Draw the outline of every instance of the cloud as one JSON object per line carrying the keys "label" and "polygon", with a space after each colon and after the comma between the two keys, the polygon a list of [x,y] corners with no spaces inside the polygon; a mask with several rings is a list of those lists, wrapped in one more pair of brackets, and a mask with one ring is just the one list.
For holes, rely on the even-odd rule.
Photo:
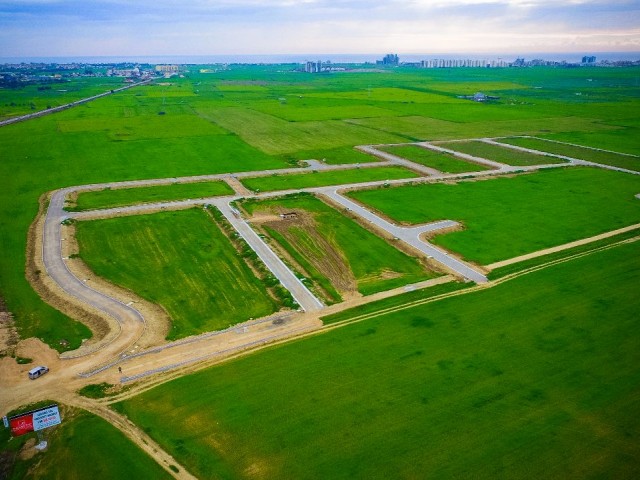
{"label": "cloud", "polygon": [[194,0],[176,5],[174,0],[138,0],[134,2],[122,0],[26,0],[16,1],[0,0],[0,49],[6,56],[161,54],[295,53],[299,52],[346,53],[381,51],[418,52],[446,52],[503,50],[507,47],[527,49],[543,48],[557,50],[563,47],[593,49],[637,49],[639,42],[640,1],[571,0],[563,2],[555,0],[332,0]]}

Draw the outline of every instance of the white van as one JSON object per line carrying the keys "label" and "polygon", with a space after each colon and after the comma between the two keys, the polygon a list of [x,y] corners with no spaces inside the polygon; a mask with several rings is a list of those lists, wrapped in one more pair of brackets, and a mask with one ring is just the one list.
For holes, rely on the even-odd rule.
{"label": "white van", "polygon": [[33,380],[45,374],[49,371],[49,368],[45,366],[37,366],[39,367],[35,367],[28,372],[29,378]]}

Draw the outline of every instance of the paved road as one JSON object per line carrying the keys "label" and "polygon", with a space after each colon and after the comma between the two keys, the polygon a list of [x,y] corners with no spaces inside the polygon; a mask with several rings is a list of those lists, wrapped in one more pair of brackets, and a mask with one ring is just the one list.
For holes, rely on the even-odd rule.
{"label": "paved road", "polygon": [[[114,353],[119,347],[123,350],[138,338],[144,320],[138,311],[93,289],[77,278],[68,270],[62,258],[60,222],[65,218],[87,219],[101,217],[132,215],[164,209],[183,209],[208,203],[215,204],[251,246],[258,251],[259,256],[305,310],[312,311],[324,308],[322,304],[295,276],[248,225],[244,220],[235,217],[229,206],[229,202],[238,198],[239,194],[233,196],[165,202],[83,212],[63,212],[64,197],[69,193],[107,188],[120,188],[213,180],[223,180],[231,176],[237,178],[303,172],[317,169],[334,170],[353,168],[353,165],[327,165],[316,162],[309,162],[306,168],[296,168],[210,175],[95,184],[68,188],[54,193],[47,214],[43,239],[43,256],[48,275],[67,292],[82,301],[105,312],[119,323],[123,333],[117,339],[104,339],[102,344],[110,344],[108,352]],[[545,168],[558,168],[566,165],[558,164],[515,168],[492,162],[501,169],[450,175],[441,174],[420,178],[365,182],[331,187],[320,187],[289,191],[267,192],[251,196],[263,198],[279,196],[298,191],[324,194],[406,243],[464,277],[479,283],[487,282],[486,278],[480,271],[421,239],[421,235],[427,232],[456,225],[453,221],[437,222],[433,224],[407,228],[393,225],[357,204],[338,194],[337,190],[382,186],[386,184],[398,185],[451,179],[499,175],[511,171],[529,171]],[[392,159],[385,162],[375,162],[359,165],[363,167],[373,167],[397,163]],[[241,196],[248,197],[244,189]],[[473,161],[486,161],[482,158]]]}
{"label": "paved road", "polygon": [[376,149],[376,145],[366,145],[355,147],[359,150],[365,153],[375,156],[384,160],[388,163],[402,166],[421,173],[428,176],[440,175],[442,172],[432,168],[413,162],[401,157]]}
{"label": "paved road", "polygon": [[519,169],[514,167],[487,159],[470,155],[460,152],[435,145],[428,142],[423,142],[418,144],[425,148],[435,151],[445,153],[472,162],[488,166],[488,167],[497,169],[503,172],[506,171],[514,171]]}
{"label": "paved road", "polygon": [[[594,162],[557,154],[550,153],[524,147],[498,142],[490,138],[485,138],[480,140],[486,143],[508,148],[537,155],[548,156],[565,160],[574,165],[591,166],[609,170],[617,171],[636,175],[640,175],[640,172],[619,167]],[[589,149],[612,153],[618,153],[600,149],[591,148]],[[626,156],[636,157],[634,155],[626,154],[622,154]],[[559,143],[563,144],[563,142],[553,142],[555,143]],[[530,139],[535,137],[526,137]],[[575,144],[567,144],[576,146]]]}
{"label": "paved road", "polygon": [[71,189],[64,189],[53,192],[45,219],[42,250],[42,258],[47,274],[56,283],[68,294],[89,305],[105,313],[115,320],[120,325],[120,332],[114,337],[108,337],[93,345],[84,353],[89,353],[99,348],[107,348],[107,352],[115,355],[134,343],[144,331],[144,318],[137,310],[94,289],[71,273],[66,264],[62,254],[62,227],[61,222],[67,215],[62,209],[65,198]]}
{"label": "paved road", "polygon": [[484,274],[471,266],[455,258],[450,254],[420,239],[424,233],[457,226],[457,222],[449,220],[442,221],[415,227],[402,227],[394,225],[349,199],[339,194],[336,187],[330,187],[318,191],[354,213],[409,245],[467,279],[480,284],[489,281]]}
{"label": "paved road", "polygon": [[245,220],[235,214],[232,208],[229,204],[231,200],[227,199],[216,199],[210,202],[217,207],[236,230],[256,253],[263,262],[282,284],[292,295],[301,308],[308,312],[322,309],[324,306],[308,289],[283,262],[267,245],[248,224]]}

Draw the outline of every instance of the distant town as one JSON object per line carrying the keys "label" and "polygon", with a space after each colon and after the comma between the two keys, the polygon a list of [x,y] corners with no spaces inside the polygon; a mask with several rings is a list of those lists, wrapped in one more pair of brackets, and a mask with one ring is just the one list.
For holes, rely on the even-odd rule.
{"label": "distant town", "polygon": [[[133,83],[154,78],[167,78],[184,75],[195,67],[201,73],[213,73],[241,64],[225,63],[206,65],[178,64],[116,63],[26,63],[5,63],[0,65],[0,88],[18,88],[32,84],[39,84],[43,90],[47,88],[46,84],[63,83],[73,78],[84,77],[122,77],[124,83]],[[591,55],[583,56],[580,62],[554,61],[550,60],[517,58],[512,61],[497,59],[486,60],[474,58],[437,58],[427,59],[417,62],[403,62],[397,54],[390,53],[375,62],[351,63],[334,63],[330,60],[322,60],[283,64],[295,71],[315,74],[350,71],[372,71],[399,67],[432,69],[437,68],[513,68],[548,67],[564,68],[640,66],[640,60],[598,61],[596,56]]]}

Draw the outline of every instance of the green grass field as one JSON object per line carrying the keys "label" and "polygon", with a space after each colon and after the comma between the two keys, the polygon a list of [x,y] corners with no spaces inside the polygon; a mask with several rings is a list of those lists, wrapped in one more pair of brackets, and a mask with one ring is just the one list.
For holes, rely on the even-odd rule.
{"label": "green grass field", "polygon": [[351,147],[339,147],[327,149],[300,151],[294,154],[282,155],[285,160],[293,163],[302,160],[306,160],[313,159],[324,162],[328,164],[347,164],[368,163],[380,161],[377,157],[363,153]]}
{"label": "green grass field", "polygon": [[188,210],[83,222],[77,223],[77,236],[80,247],[80,256],[97,275],[131,290],[146,299],[162,306],[172,319],[172,327],[168,335],[168,340],[225,328],[233,324],[273,313],[277,308],[262,282],[256,277],[212,220],[200,209]]}
{"label": "green grass field", "polygon": [[[163,178],[284,168],[308,158],[326,159],[327,163],[362,163],[376,159],[352,150],[355,145],[529,134],[640,155],[640,127],[636,112],[639,106],[636,68],[586,69],[427,69],[399,68],[378,73],[356,72],[332,75],[307,75],[292,71],[293,66],[235,65],[214,74],[200,74],[195,67],[185,77],[160,84],[133,88],[51,116],[0,128],[0,178],[4,179],[0,193],[0,294],[13,314],[23,337],[36,336],[57,349],[76,348],[91,332],[43,303],[28,285],[24,274],[27,231],[37,212],[37,200],[44,192],[73,185],[154,178]],[[34,87],[0,92],[1,115],[31,111],[31,102],[38,109],[120,86],[120,79],[82,79],[49,91],[39,91]],[[501,101],[485,105],[454,98],[479,91],[500,96]],[[66,339],[71,345],[63,348],[59,340]]]}
{"label": "green grass field", "polygon": [[442,152],[438,152],[414,145],[400,145],[379,148],[379,149],[435,169],[443,173],[448,173],[452,174],[468,172],[472,172],[488,170],[489,167],[464,160]]}
{"label": "green grass field", "polygon": [[634,197],[640,190],[640,177],[593,168],[572,167],[565,169],[553,169],[512,177],[501,177],[477,181],[464,181],[453,184],[425,184],[384,189],[349,192],[349,196],[368,205],[399,222],[416,224],[445,219],[455,220],[464,223],[464,230],[436,236],[434,242],[470,260],[484,265],[577,240],[640,222],[640,200]]}
{"label": "green grass field", "polygon": [[[0,120],[15,116],[27,114],[37,111],[62,105],[124,86],[121,78],[113,78],[103,77],[99,78],[84,77],[80,78],[71,78],[64,82],[41,85],[29,85],[22,88],[12,89],[0,89]],[[38,91],[38,86],[46,88]]]}
{"label": "green grass field", "polygon": [[[340,291],[350,290],[355,287],[361,294],[366,295],[434,277],[437,275],[422,266],[418,260],[403,253],[341,213],[310,195],[300,195],[270,200],[244,202],[243,207],[252,213],[267,212],[275,213],[292,211],[301,212],[296,220],[289,222],[275,222],[268,224],[272,236],[276,230],[274,238],[295,258],[301,263],[313,280],[323,286],[328,282],[333,284],[333,288]],[[324,287],[324,291],[329,290],[329,301],[338,300],[329,288]],[[304,218],[302,211],[310,214],[312,218]]]}
{"label": "green grass field", "polygon": [[[61,407],[62,423],[58,426],[45,430],[44,435],[50,446],[44,453],[38,453],[32,458],[27,460],[18,458],[6,480],[18,480],[26,478],[51,479],[75,479],[82,480],[87,478],[102,479],[141,478],[168,479],[172,478],[168,473],[122,433],[103,419],[83,410]],[[0,437],[0,452],[16,452],[28,438],[36,438],[36,434],[32,433],[9,440],[8,430],[3,428]]]}
{"label": "green grass field", "polygon": [[230,195],[234,193],[233,189],[223,181],[213,181],[209,182],[183,183],[145,187],[114,189],[107,188],[102,190],[83,192],[79,193],[77,199],[75,207],[64,207],[70,211],[78,211],[107,208],[146,203],[169,201]]}
{"label": "green grass field", "polygon": [[513,145],[566,156],[570,157],[628,169],[636,171],[640,171],[640,157],[636,156],[632,156],[620,155],[612,152],[596,150],[589,148],[546,141],[542,139],[534,138],[505,138],[498,141]]}
{"label": "green grass field", "polygon": [[640,285],[640,251],[638,242],[536,272],[488,289],[389,314],[267,350],[162,385],[115,406],[144,429],[197,477],[206,478],[342,478],[634,478],[640,475],[640,389],[640,355],[637,319],[640,298],[636,293]]}
{"label": "green grass field", "polygon": [[260,192],[297,189],[354,183],[362,183],[372,181],[379,181],[409,178],[418,178],[418,174],[406,168],[390,166],[392,167],[376,167],[358,168],[329,171],[318,171],[312,173],[277,175],[248,178],[242,178],[241,183],[251,190]]}
{"label": "green grass field", "polygon": [[493,144],[489,144],[479,141],[470,141],[466,142],[460,142],[442,143],[437,145],[449,149],[474,156],[491,160],[513,166],[524,166],[537,165],[566,163],[564,160],[552,157],[525,152],[498,146]]}

